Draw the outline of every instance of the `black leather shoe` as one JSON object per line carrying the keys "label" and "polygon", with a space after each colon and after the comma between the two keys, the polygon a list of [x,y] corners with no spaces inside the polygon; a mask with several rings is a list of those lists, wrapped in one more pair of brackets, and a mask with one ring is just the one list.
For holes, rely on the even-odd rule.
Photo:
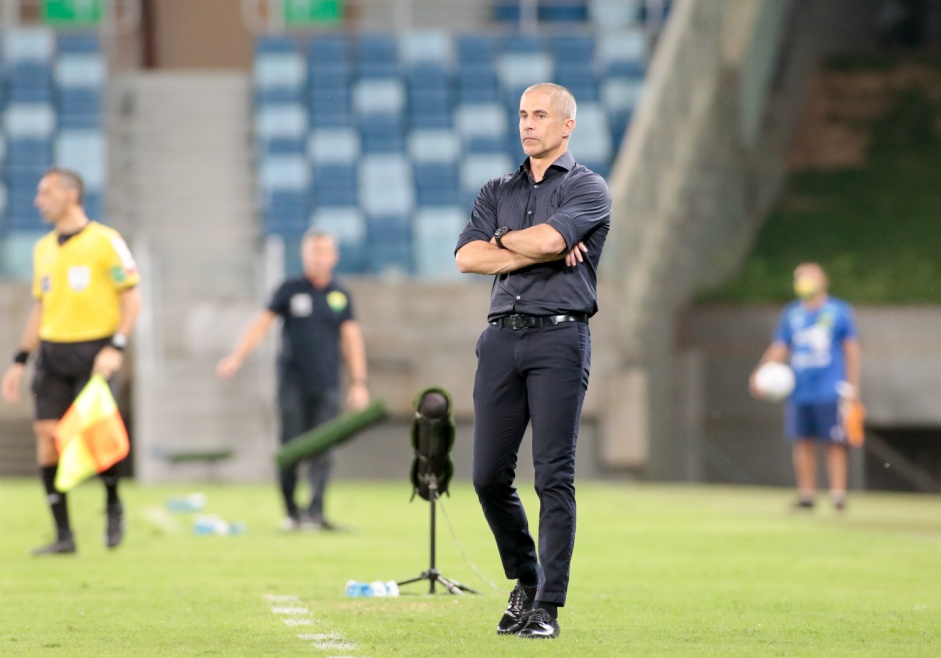
{"label": "black leather shoe", "polygon": [[532,639],[550,639],[558,637],[560,633],[560,628],[557,619],[551,618],[548,612],[540,608],[536,608],[531,610],[526,617],[525,623],[521,629],[517,633],[518,637]]}
{"label": "black leather shoe", "polygon": [[116,548],[121,542],[125,532],[125,527],[123,507],[120,501],[107,507],[107,521],[105,535],[105,545],[109,548]]}
{"label": "black leather shoe", "polygon": [[31,554],[35,556],[66,554],[75,554],[77,550],[74,539],[71,535],[64,538],[60,538],[48,545],[34,549]]}
{"label": "black leather shoe", "polygon": [[527,613],[531,611],[537,587],[524,587],[517,583],[509,596],[508,605],[497,627],[497,634],[515,634],[523,627]]}

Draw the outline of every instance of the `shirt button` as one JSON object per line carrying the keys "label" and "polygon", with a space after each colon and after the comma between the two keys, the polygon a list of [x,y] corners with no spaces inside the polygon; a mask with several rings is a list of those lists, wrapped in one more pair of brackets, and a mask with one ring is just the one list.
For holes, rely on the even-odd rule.
{"label": "shirt button", "polygon": [[539,186],[539,184],[535,184],[534,187],[534,188],[538,188]]}
{"label": "shirt button", "polygon": [[530,215],[532,214],[532,211],[527,211],[527,214]]}
{"label": "shirt button", "polygon": [[516,300],[520,300],[521,298],[520,296],[516,296]]}

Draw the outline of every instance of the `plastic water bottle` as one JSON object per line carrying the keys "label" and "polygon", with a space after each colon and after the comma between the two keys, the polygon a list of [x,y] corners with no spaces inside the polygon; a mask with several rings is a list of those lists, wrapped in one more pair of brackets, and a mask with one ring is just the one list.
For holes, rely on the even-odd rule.
{"label": "plastic water bottle", "polygon": [[349,597],[369,597],[374,595],[370,584],[353,580],[349,580],[346,585],[346,595]]}
{"label": "plastic water bottle", "polygon": [[216,515],[197,515],[194,519],[193,529],[196,534],[201,535],[213,535],[230,536],[243,534],[248,526],[244,521],[229,522]]}
{"label": "plastic water bottle", "polygon": [[169,499],[166,503],[167,510],[177,512],[192,512],[202,510],[205,506],[206,502],[206,498],[204,494],[198,492],[189,494],[183,497]]}

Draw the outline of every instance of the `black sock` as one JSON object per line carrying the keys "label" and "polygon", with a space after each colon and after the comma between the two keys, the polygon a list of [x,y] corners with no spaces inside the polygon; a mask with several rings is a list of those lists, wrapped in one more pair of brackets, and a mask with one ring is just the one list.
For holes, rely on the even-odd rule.
{"label": "black sock", "polygon": [[106,506],[111,507],[121,503],[118,494],[118,485],[119,479],[115,464],[100,474],[101,479],[105,487],[106,493]]}
{"label": "black sock", "polygon": [[554,603],[551,603],[538,600],[534,602],[533,609],[542,609],[546,611],[552,619],[556,619],[558,616],[558,605]]}
{"label": "black sock", "polygon": [[538,579],[539,577],[538,570],[534,569],[534,570],[522,574],[518,577],[518,581],[521,586],[528,588],[538,587]]}
{"label": "black sock", "polygon": [[69,520],[67,505],[66,494],[58,491],[55,487],[55,481],[57,470],[57,465],[40,467],[41,478],[47,495],[47,501],[50,507],[56,527],[58,539],[64,539],[72,536]]}
{"label": "black sock", "polygon": [[295,501],[295,492],[297,484],[297,467],[293,466],[281,470],[279,474],[280,486],[287,515],[295,520],[299,518],[299,509]]}

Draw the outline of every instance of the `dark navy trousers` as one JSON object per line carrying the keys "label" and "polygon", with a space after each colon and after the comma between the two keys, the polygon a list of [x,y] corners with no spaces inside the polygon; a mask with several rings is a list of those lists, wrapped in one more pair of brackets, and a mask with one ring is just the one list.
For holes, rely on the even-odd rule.
{"label": "dark navy trousers", "polygon": [[[294,382],[282,378],[278,384],[278,407],[281,427],[280,438],[282,445],[296,437],[336,417],[339,411],[339,389],[329,389],[318,392],[310,392]],[[328,450],[303,461],[306,467],[311,491],[311,497],[306,513],[313,518],[321,517],[323,513],[325,491],[332,464],[331,450]],[[298,475],[298,464],[280,470],[279,479],[286,512],[291,517],[298,518],[299,510],[295,497]]]}
{"label": "dark navy trousers", "polygon": [[[485,516],[494,535],[507,578],[514,579],[532,570],[541,570],[536,600],[564,605],[568,583],[576,530],[575,459],[579,421],[589,376],[591,349],[588,323],[568,322],[550,326],[515,330],[491,325],[482,334],[477,345],[478,366],[474,388],[474,427],[473,482]],[[514,483],[520,444],[528,423],[532,423],[532,446],[536,491],[540,502],[538,557],[525,512]]]}

